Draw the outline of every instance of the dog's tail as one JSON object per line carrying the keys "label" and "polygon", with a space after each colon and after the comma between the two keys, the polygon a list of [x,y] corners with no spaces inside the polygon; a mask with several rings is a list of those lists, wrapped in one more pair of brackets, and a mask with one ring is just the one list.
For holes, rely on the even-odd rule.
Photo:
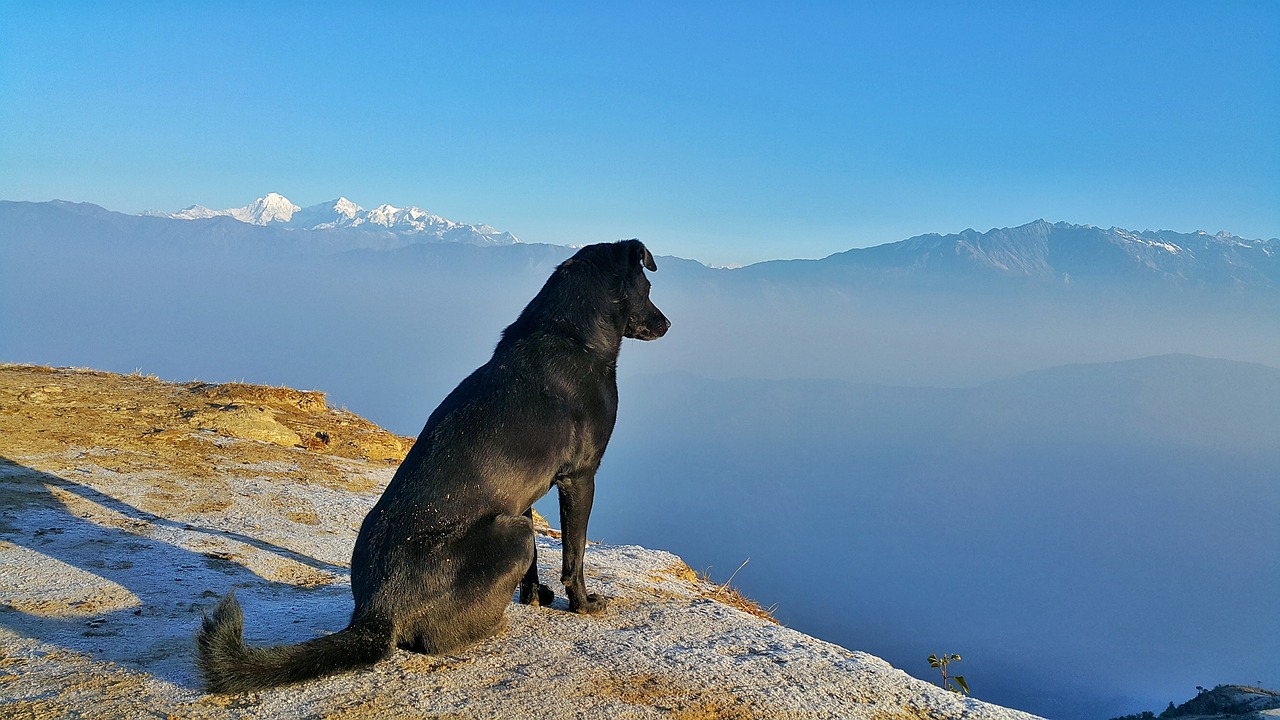
{"label": "dog's tail", "polygon": [[239,693],[300,681],[369,666],[389,655],[391,651],[392,629],[390,623],[384,623],[371,616],[354,619],[345,630],[297,644],[258,648],[245,646],[242,635],[243,615],[233,591],[221,600],[210,615],[206,615],[196,637],[198,663],[209,691],[217,693]]}

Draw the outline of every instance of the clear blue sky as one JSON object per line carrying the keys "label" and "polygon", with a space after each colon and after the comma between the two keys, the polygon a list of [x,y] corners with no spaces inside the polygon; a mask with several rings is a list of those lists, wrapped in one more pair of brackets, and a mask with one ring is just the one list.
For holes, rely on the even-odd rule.
{"label": "clear blue sky", "polygon": [[239,206],[273,190],[304,206],[344,195],[361,204],[414,204],[458,221],[489,223],[529,241],[576,243],[639,236],[661,251],[723,265],[783,257],[813,257],[924,233],[1021,224],[1039,217],[1131,229],[1228,230],[1250,237],[1280,236],[1280,2],[1021,2],[668,3],[404,3],[370,8],[350,3],[5,3],[0,32],[0,199],[89,201],[120,211]]}

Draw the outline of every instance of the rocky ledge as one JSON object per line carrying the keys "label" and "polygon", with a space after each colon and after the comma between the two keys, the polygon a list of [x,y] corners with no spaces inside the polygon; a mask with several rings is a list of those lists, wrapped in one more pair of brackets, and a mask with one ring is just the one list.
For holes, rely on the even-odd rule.
{"label": "rocky ledge", "polygon": [[[706,582],[670,553],[629,546],[591,545],[587,558],[588,581],[611,599],[607,613],[588,617],[569,613],[562,597],[550,609],[511,605],[506,632],[453,656],[427,656],[398,651],[373,669],[259,693],[227,696],[202,693],[194,662],[192,637],[203,610],[234,587],[246,612],[246,639],[255,644],[295,642],[343,628],[351,608],[347,560],[359,524],[410,443],[352,414],[328,408],[321,393],[238,384],[166,383],[153,378],[77,370],[4,365],[0,378],[0,717],[382,718],[894,718],[1029,718],[1033,716],[952,694],[895,669],[880,659],[818,640],[777,624],[728,590]],[[554,577],[561,545],[548,527],[537,539],[544,577]]]}

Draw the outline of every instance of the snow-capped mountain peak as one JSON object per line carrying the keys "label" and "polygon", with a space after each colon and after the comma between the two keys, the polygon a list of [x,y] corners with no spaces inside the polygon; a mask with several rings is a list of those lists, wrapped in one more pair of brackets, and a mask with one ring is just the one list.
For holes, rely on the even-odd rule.
{"label": "snow-capped mountain peak", "polygon": [[339,197],[333,204],[334,211],[346,217],[353,218],[359,213],[363,211],[363,208],[344,197]]}
{"label": "snow-capped mountain peak", "polygon": [[403,208],[384,203],[368,210],[344,197],[302,208],[274,191],[243,207],[215,211],[200,205],[194,205],[174,213],[150,212],[143,214],[186,220],[195,220],[226,216],[254,225],[283,227],[287,229],[320,231],[342,229],[353,229],[375,233],[390,233],[403,239],[404,244],[416,242],[458,242],[477,245],[506,245],[520,242],[514,236],[485,225],[473,226],[449,220],[414,206]]}
{"label": "snow-capped mountain peak", "polygon": [[317,230],[322,230],[357,226],[365,221],[363,215],[365,209],[344,197],[340,197],[335,200],[325,202],[303,208],[288,221],[287,227]]}
{"label": "snow-capped mountain peak", "polygon": [[265,225],[271,222],[288,222],[296,212],[302,209],[281,195],[273,192],[259,199],[250,205],[240,209],[240,213],[233,213],[233,217],[252,224]]}
{"label": "snow-capped mountain peak", "polygon": [[206,207],[197,204],[182,209],[174,213],[166,213],[159,211],[146,211],[142,214],[148,216],[167,217],[177,219],[185,219],[189,220],[210,218],[227,213],[224,211],[214,211]]}
{"label": "snow-capped mountain peak", "polygon": [[272,192],[243,207],[220,210],[213,210],[201,205],[195,205],[182,209],[175,213],[149,212],[144,214],[188,220],[205,219],[214,217],[227,216],[253,225],[266,225],[273,222],[287,223],[300,208],[282,195]]}
{"label": "snow-capped mountain peak", "polygon": [[448,231],[460,226],[459,224],[435,215],[416,207],[398,208],[388,204],[383,204],[368,212],[368,222],[391,228],[409,228],[414,231],[421,232],[431,229],[438,229],[442,231]]}

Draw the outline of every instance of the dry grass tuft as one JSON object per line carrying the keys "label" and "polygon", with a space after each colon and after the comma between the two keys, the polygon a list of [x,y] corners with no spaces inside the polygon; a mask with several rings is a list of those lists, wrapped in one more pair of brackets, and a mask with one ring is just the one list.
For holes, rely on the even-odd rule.
{"label": "dry grass tuft", "polygon": [[535,533],[553,538],[561,538],[561,532],[551,527],[545,517],[533,509],[532,517]]}
{"label": "dry grass tuft", "polygon": [[[718,587],[710,594],[704,594],[704,596],[730,606],[774,624],[781,624],[773,615],[776,605],[766,608],[745,596],[736,588],[726,584]],[[704,582],[711,583],[704,576]]]}
{"label": "dry grass tuft", "polygon": [[651,578],[657,582],[667,578],[673,578],[690,584],[693,590],[700,596],[729,606],[775,624],[781,624],[773,615],[776,606],[765,608],[742,594],[738,589],[731,586],[732,576],[725,583],[719,584],[712,581],[706,573],[697,573],[681,560],[658,571]]}

